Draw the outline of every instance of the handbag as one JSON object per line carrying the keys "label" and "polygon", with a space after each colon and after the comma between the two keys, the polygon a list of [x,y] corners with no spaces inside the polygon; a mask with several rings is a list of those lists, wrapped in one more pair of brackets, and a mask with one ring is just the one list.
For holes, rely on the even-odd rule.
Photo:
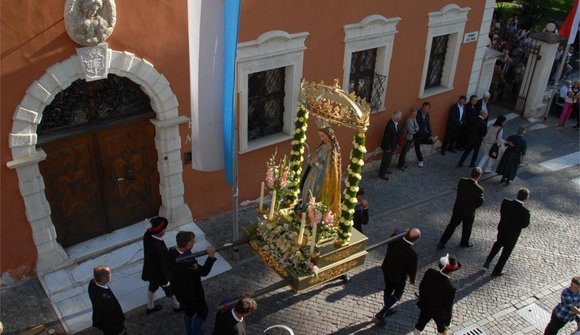
{"label": "handbag", "polygon": [[497,144],[497,139],[500,131],[502,130],[501,126],[496,135],[496,137],[495,141],[493,144],[488,153],[489,157],[495,159],[498,157],[499,153],[499,147]]}
{"label": "handbag", "polygon": [[406,140],[406,136],[401,134],[399,134],[397,140],[397,145],[401,147],[405,144]]}

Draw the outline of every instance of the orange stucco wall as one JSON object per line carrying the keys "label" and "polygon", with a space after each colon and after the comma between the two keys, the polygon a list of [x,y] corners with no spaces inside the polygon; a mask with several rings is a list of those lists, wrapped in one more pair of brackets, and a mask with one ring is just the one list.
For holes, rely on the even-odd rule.
{"label": "orange stucco wall", "polygon": [[[239,42],[254,40],[263,33],[272,30],[283,30],[289,33],[308,32],[304,62],[304,77],[311,81],[331,82],[335,78],[342,79],[344,25],[355,23],[372,14],[402,18],[397,28],[387,87],[386,111],[372,115],[367,141],[369,151],[378,148],[384,125],[396,108],[406,112],[414,105],[419,104],[418,93],[423,63],[428,21],[427,13],[440,10],[449,1],[439,0],[362,1],[308,0],[276,1],[265,0],[242,0]],[[6,163],[12,159],[8,141],[14,112],[29,86],[52,65],[68,58],[75,53],[75,44],[66,33],[63,19],[64,1],[2,0],[0,9],[1,23],[1,72],[0,159],[1,187],[0,196],[1,244],[0,273],[8,272],[16,279],[33,274],[36,254],[15,171],[7,168]],[[123,0],[117,2],[117,22],[114,32],[107,42],[111,49],[130,52],[149,61],[166,77],[178,99],[180,114],[190,117],[190,110],[187,22],[187,0]],[[222,171],[212,172],[193,171],[188,164],[184,167],[185,199],[196,220],[231,210],[231,189],[226,184]],[[432,103],[432,122],[437,134],[442,135],[448,107],[466,90],[477,43],[461,44],[453,91],[429,98]],[[239,156],[239,201],[258,198],[259,182],[263,176],[266,161],[276,148],[268,147]],[[454,2],[461,7],[471,7],[465,32],[479,31],[483,10],[483,1],[460,0]],[[345,163],[351,148],[352,130],[338,128],[337,133],[342,149]],[[183,153],[190,150],[185,141],[189,129],[183,124],[181,131]],[[308,131],[309,143],[316,146],[318,139],[312,126]],[[289,141],[277,145],[280,154],[289,152]]]}

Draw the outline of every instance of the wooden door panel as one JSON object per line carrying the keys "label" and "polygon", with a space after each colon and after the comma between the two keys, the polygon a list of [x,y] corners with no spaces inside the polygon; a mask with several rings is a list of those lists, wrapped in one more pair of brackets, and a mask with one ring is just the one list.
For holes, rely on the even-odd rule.
{"label": "wooden door panel", "polygon": [[101,161],[103,165],[103,192],[106,204],[108,221],[113,230],[139,221],[157,215],[160,204],[160,197],[158,189],[159,179],[156,167],[157,157],[154,145],[154,127],[147,120],[120,128],[110,129],[99,132],[99,145]]}
{"label": "wooden door panel", "polygon": [[47,159],[39,163],[44,180],[46,196],[50,204],[52,220],[57,233],[57,241],[64,247],[72,245],[107,232],[107,227],[104,220],[104,212],[100,190],[98,170],[95,160],[95,149],[90,135],[81,135],[72,139],[46,144],[42,146],[47,155]]}

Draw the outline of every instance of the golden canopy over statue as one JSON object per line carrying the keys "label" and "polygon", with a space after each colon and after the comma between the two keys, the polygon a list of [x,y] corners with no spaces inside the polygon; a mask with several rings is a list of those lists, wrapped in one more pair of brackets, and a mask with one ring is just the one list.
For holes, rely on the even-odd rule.
{"label": "golden canopy over statue", "polygon": [[318,83],[310,83],[304,80],[301,82],[300,102],[312,113],[318,118],[337,125],[355,129],[360,131],[365,132],[369,125],[370,105],[363,99],[357,96],[354,92],[349,93],[341,89],[336,78],[333,86],[325,85],[324,82]]}

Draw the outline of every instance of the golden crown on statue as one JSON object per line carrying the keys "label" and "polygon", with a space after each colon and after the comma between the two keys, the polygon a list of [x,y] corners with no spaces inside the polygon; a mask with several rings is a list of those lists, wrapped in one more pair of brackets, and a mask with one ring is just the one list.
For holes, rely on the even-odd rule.
{"label": "golden crown on statue", "polygon": [[343,90],[339,85],[338,79],[335,79],[334,86],[325,85],[324,82],[319,83],[309,82],[303,79],[301,86],[300,102],[313,114],[318,118],[331,123],[359,130],[365,132],[369,125],[370,105],[363,99],[359,97],[354,93],[349,93]]}

